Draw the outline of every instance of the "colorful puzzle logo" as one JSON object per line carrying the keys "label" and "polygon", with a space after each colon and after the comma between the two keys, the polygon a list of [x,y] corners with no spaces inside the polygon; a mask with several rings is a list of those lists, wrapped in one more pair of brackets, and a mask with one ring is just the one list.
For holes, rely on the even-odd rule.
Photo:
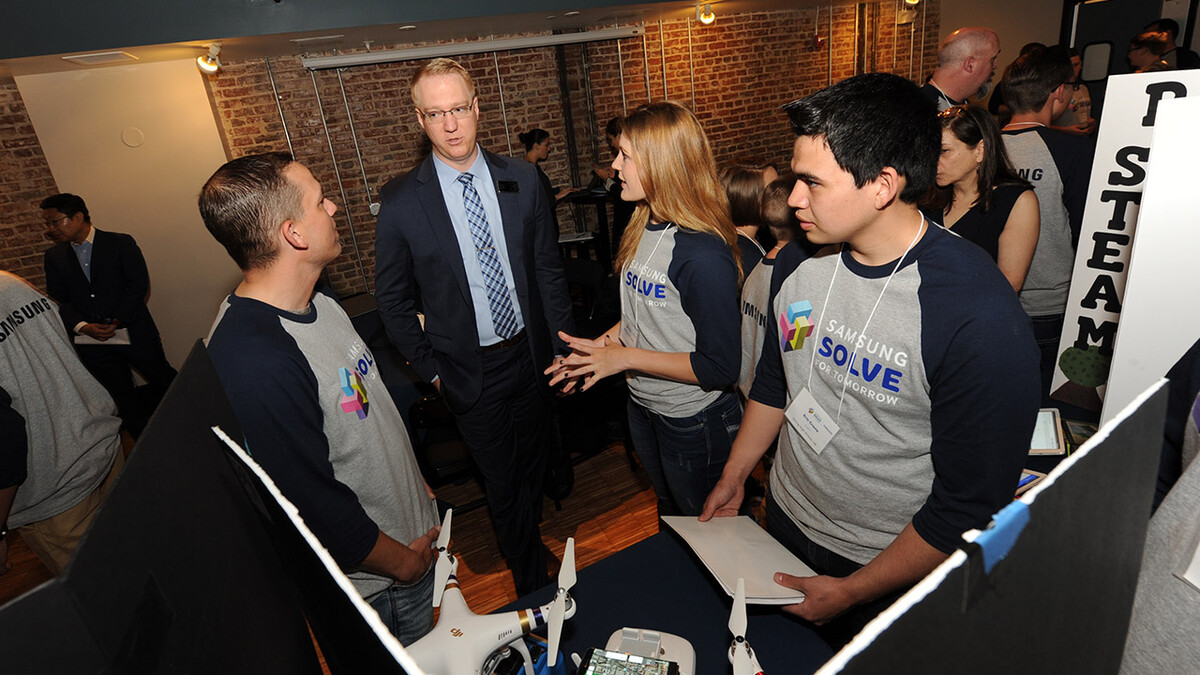
{"label": "colorful puzzle logo", "polygon": [[813,331],[814,323],[810,318],[812,307],[809,301],[800,301],[790,304],[780,318],[781,350],[785,352],[802,350],[805,340]]}
{"label": "colorful puzzle logo", "polygon": [[347,413],[355,413],[360,420],[367,418],[369,406],[366,391],[361,378],[357,372],[344,368],[339,368],[340,387],[343,393],[340,403],[341,409]]}

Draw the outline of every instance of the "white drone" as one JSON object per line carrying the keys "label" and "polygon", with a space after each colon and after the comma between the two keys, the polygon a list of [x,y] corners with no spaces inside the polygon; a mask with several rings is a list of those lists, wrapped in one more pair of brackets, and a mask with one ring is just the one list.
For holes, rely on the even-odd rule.
{"label": "white drone", "polygon": [[762,669],[758,662],[754,652],[745,637],[747,622],[745,599],[744,579],[739,578],[737,584],[735,595],[729,621],[729,628],[734,637],[729,650],[729,659],[733,666],[733,675],[763,675]]}
{"label": "white drone", "polygon": [[455,575],[459,561],[449,551],[452,509],[446,513],[437,542],[438,556],[435,566],[433,605],[442,608],[437,623],[431,632],[406,649],[422,669],[431,675],[478,675],[490,673],[511,648],[523,655],[526,675],[534,675],[531,656],[522,638],[536,628],[548,624],[548,643],[547,666],[556,666],[563,620],[575,614],[576,604],[568,592],[576,581],[573,538],[568,538],[558,580],[558,589],[551,603],[540,607],[493,615],[477,615],[470,610],[462,595]]}

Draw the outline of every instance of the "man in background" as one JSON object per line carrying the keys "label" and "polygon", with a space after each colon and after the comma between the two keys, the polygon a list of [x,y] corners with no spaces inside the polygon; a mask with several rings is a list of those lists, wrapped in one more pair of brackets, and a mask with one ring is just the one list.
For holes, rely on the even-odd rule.
{"label": "man in background", "polygon": [[1165,34],[1168,44],[1166,50],[1160,57],[1170,66],[1176,69],[1200,69],[1200,56],[1195,51],[1178,46],[1179,23],[1169,18],[1162,18],[1147,25],[1142,31],[1147,32],[1159,32]]}
{"label": "man in background", "polygon": [[[138,436],[176,375],[176,371],[166,359],[158,329],[146,305],[150,287],[149,273],[142,252],[132,236],[93,228],[85,201],[77,195],[63,193],[48,197],[40,203],[47,237],[58,243],[43,255],[48,294],[57,302],[65,327],[74,338],[80,358],[88,369],[113,397],[126,428],[133,437]],[[130,367],[137,370],[149,385],[143,393],[136,393]]]}
{"label": "man in background", "polygon": [[[611,161],[605,165],[596,164],[593,168],[593,172],[609,195],[609,199],[613,205],[613,219],[611,245],[612,252],[598,253],[598,258],[602,264],[607,263],[611,265],[613,257],[610,253],[619,251],[621,240],[635,207],[634,203],[620,199],[621,183],[619,172],[611,166]],[[622,129],[623,118],[619,116],[610,119],[605,126],[605,139],[614,158],[618,153],[618,144]],[[614,270],[605,268],[606,274],[613,274]]]}
{"label": "man in background", "polygon": [[1057,353],[1074,265],[1076,245],[1081,228],[1095,146],[1092,138],[1050,129],[1049,124],[1068,106],[1073,70],[1066,47],[1052,47],[1032,50],[1018,59],[1007,69],[1003,83],[1005,100],[1013,115],[1011,120],[1002,130],[1002,137],[1013,167],[1034,186],[1038,198],[1040,221],[1038,241],[1025,282],[1019,294],[1022,306],[1033,322],[1034,333],[1041,351],[1042,394],[1047,397],[1057,358]]}
{"label": "man in background", "polygon": [[992,29],[980,27],[964,27],[953,32],[945,39],[939,49],[937,66],[929,81],[922,88],[922,92],[930,101],[936,103],[938,111],[965,103],[970,97],[981,93],[983,86],[992,78],[1000,48],[998,36]]}

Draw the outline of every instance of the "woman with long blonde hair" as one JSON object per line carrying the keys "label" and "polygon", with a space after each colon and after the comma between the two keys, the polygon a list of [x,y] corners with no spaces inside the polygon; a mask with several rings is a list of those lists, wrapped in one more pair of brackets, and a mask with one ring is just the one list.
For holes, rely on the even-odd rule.
{"label": "woman with long blonde hair", "polygon": [[735,231],[707,138],[695,117],[685,107],[670,101],[643,105],[626,118],[613,165],[622,179],[621,199],[637,203],[619,249],[615,267],[621,286],[622,321],[592,341],[562,334],[574,352],[547,369],[552,385],[564,383],[564,392],[590,388],[598,379],[625,372],[630,392],[630,433],[634,448],[648,472],[663,512],[698,516],[709,491],[719,479],[740,422],[742,408],[733,387],[740,368],[740,320],[738,290],[742,275]]}

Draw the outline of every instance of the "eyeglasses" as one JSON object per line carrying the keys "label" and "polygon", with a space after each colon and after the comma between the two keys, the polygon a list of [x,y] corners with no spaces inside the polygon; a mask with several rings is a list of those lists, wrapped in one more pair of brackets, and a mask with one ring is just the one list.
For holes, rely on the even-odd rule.
{"label": "eyeglasses", "polygon": [[44,225],[46,228],[50,228],[58,226],[62,221],[69,219],[69,216],[62,215],[56,218],[48,219],[44,219]]}
{"label": "eyeglasses", "polygon": [[464,119],[473,111],[473,104],[465,104],[453,108],[449,110],[441,110],[417,111],[425,121],[437,123],[444,120],[447,115],[457,119]]}

